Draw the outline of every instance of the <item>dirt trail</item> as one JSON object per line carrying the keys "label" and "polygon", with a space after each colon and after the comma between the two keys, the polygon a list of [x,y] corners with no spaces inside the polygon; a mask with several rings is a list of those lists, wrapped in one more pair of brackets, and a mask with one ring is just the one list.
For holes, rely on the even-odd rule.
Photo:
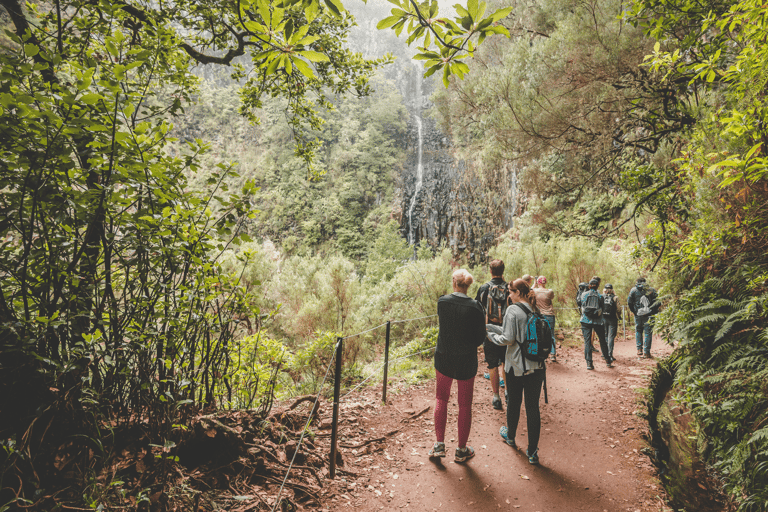
{"label": "dirt trail", "polygon": [[[380,404],[376,391],[370,390],[360,395],[358,403],[346,404],[345,409],[359,411],[347,420],[348,435],[357,439],[376,438],[400,428],[383,443],[370,443],[358,449],[342,448],[346,470],[358,476],[343,474],[332,485],[334,497],[326,503],[324,510],[356,509],[362,512],[410,509],[432,511],[500,510],[541,511],[664,511],[663,491],[655,475],[655,470],[641,450],[647,445],[641,436],[648,430],[644,422],[634,414],[638,409],[637,388],[645,388],[656,361],[636,358],[634,340],[617,341],[614,355],[618,363],[609,370],[599,356],[595,357],[595,371],[586,371],[582,347],[559,348],[559,362],[548,366],[548,405],[541,401],[542,431],[540,443],[541,466],[530,466],[524,451],[527,445],[524,412],[521,418],[516,440],[521,449],[516,450],[502,443],[498,428],[505,423],[505,412],[492,409],[490,382],[483,377],[483,362],[476,378],[472,429],[469,442],[478,454],[465,464],[453,463],[456,434],[455,384],[452,391],[446,440],[448,456],[440,462],[431,462],[426,454],[434,441],[433,408],[414,418],[421,411],[434,404],[434,382],[411,388],[393,396],[387,405]],[[655,356],[667,355],[672,349],[657,340],[653,349]]]}

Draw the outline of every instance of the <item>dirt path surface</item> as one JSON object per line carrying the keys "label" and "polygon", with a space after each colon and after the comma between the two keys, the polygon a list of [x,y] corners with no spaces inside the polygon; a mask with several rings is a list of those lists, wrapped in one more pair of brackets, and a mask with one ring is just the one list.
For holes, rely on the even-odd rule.
{"label": "dirt path surface", "polygon": [[[656,361],[637,358],[633,339],[617,341],[614,353],[617,360],[614,368],[608,369],[600,356],[595,354],[595,371],[587,371],[581,346],[559,348],[558,363],[548,365],[548,405],[541,401],[542,431],[540,443],[540,466],[529,465],[524,449],[527,445],[524,411],[516,437],[518,450],[505,445],[499,435],[499,427],[505,424],[505,412],[492,409],[490,382],[483,378],[484,366],[482,359],[475,385],[472,429],[469,442],[478,455],[463,464],[453,463],[457,434],[456,385],[452,391],[446,435],[447,457],[434,463],[426,456],[433,442],[434,381],[391,395],[386,406],[380,402],[379,390],[372,389],[350,397],[343,407],[345,423],[340,440],[345,469],[325,491],[324,510],[331,511],[353,508],[362,512],[381,510],[458,511],[476,510],[565,511],[665,511],[663,490],[658,481],[655,470],[644,453],[647,425],[635,413],[641,408],[637,388],[646,388]],[[655,340],[653,351],[656,357],[670,353],[671,348]]]}

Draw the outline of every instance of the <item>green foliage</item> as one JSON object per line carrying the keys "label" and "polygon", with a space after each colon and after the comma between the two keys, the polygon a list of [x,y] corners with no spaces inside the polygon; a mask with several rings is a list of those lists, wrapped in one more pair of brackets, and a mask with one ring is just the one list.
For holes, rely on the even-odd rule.
{"label": "green foliage", "polygon": [[768,332],[765,328],[768,294],[751,295],[749,290],[742,290],[733,301],[724,297],[723,290],[739,281],[734,272],[726,278],[711,278],[684,294],[661,315],[659,325],[680,344],[674,355],[678,366],[678,385],[684,389],[685,397],[707,437],[707,458],[714,468],[725,478],[725,492],[740,499],[740,511],[763,510],[768,500],[763,472],[768,460],[768,442],[764,425],[768,418],[768,402],[765,398],[768,387]]}
{"label": "green foliage", "polygon": [[[466,7],[459,5],[454,6],[458,14],[453,20],[446,18],[438,18],[439,8],[437,0],[427,1],[419,4],[408,0],[388,0],[397,7],[391,10],[391,15],[378,23],[377,28],[381,30],[390,28],[399,36],[403,29],[407,27],[407,45],[423,38],[423,45],[417,48],[420,52],[413,59],[424,60],[425,78],[440,70],[443,70],[443,84],[449,87],[449,77],[454,74],[463,79],[470,67],[460,60],[472,55],[475,48],[474,39],[478,45],[487,37],[496,34],[509,35],[507,28],[498,23],[510,14],[513,8],[503,8],[483,19],[488,3],[469,0]],[[434,41],[436,51],[430,48]]]}
{"label": "green foliage", "polygon": [[233,342],[230,368],[228,378],[234,393],[222,405],[232,408],[245,409],[258,409],[264,411],[268,411],[274,398],[274,389],[289,387],[290,377],[284,372],[299,367],[296,362],[297,358],[281,342],[267,337],[261,332],[255,335],[247,336]]}

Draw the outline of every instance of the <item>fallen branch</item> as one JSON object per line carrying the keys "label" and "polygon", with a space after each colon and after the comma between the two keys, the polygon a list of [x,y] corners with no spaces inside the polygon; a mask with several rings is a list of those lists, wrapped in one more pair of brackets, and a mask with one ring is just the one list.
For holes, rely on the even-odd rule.
{"label": "fallen branch", "polygon": [[339,446],[346,448],[359,448],[367,445],[371,443],[383,441],[388,437],[400,431],[400,429],[396,429],[387,433],[383,436],[378,438],[372,439],[367,440],[360,444],[355,445],[351,445],[340,443]]}
{"label": "fallen branch", "polygon": [[[268,448],[261,445],[255,444],[245,443],[249,446],[255,447],[260,449],[280,466],[287,469],[292,466],[288,464],[281,462],[277,456],[272,453]],[[293,469],[306,470],[310,471],[317,481],[320,487],[322,487],[322,482],[319,476],[317,475],[316,468],[310,466],[306,466],[294,465],[292,467]]]}
{"label": "fallen branch", "polygon": [[301,403],[314,401],[317,397],[313,395],[307,395],[305,396],[299,397],[299,398],[295,400],[293,404],[288,407],[288,411],[295,409],[298,405],[302,404]]}
{"label": "fallen branch", "polygon": [[407,418],[404,418],[400,421],[402,422],[414,419],[420,416],[426,412],[431,408],[431,404],[430,406],[428,406],[422,410],[416,413],[414,413]]}
{"label": "fallen branch", "polygon": [[[297,483],[293,483],[286,480],[285,485],[290,487],[294,489],[297,489],[311,497],[320,505],[322,506],[322,503],[317,495],[311,490],[307,487]],[[263,478],[277,484],[282,485],[283,481],[280,480],[267,475],[258,475],[258,477]]]}

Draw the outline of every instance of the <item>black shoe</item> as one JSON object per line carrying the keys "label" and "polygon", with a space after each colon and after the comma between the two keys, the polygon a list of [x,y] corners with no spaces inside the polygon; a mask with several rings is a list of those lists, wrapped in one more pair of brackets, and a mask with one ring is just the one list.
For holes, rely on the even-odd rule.
{"label": "black shoe", "polygon": [[594,370],[594,367],[592,363],[588,363],[586,367],[587,370]]}
{"label": "black shoe", "polygon": [[613,368],[613,365],[611,361],[606,361],[606,364],[607,368]]}
{"label": "black shoe", "polygon": [[501,397],[497,398],[493,398],[492,403],[493,408],[496,410],[503,410],[502,402],[500,398]]}

